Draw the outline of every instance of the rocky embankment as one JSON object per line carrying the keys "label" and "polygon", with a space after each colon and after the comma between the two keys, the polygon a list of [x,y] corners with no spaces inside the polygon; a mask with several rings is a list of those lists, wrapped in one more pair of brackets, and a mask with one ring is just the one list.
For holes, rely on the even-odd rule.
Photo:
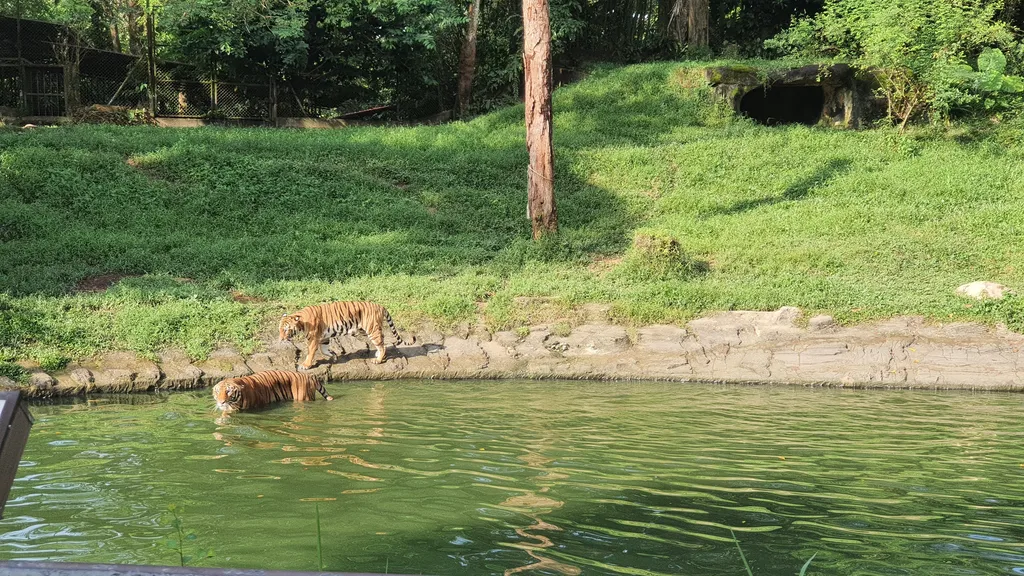
{"label": "rocky embankment", "polygon": [[[901,318],[843,328],[824,315],[802,323],[800,309],[786,307],[773,312],[727,312],[689,322],[685,327],[658,325],[633,329],[601,322],[583,323],[567,333],[542,325],[519,331],[489,332],[481,328],[465,328],[452,335],[428,329],[402,336],[411,343],[389,347],[387,363],[373,364],[373,353],[366,339],[347,337],[338,342],[345,350],[330,362],[323,360],[312,370],[332,381],[376,379],[539,378],[618,380],[658,380],[875,387],[1024,390],[1024,335],[976,324],[932,325],[919,318]],[[36,397],[208,387],[223,378],[269,369],[295,369],[305,344],[270,342],[264,351],[245,356],[232,349],[217,350],[204,361],[192,362],[180,351],[163,352],[156,362],[117,351],[70,367],[56,374],[33,370],[27,393]]]}

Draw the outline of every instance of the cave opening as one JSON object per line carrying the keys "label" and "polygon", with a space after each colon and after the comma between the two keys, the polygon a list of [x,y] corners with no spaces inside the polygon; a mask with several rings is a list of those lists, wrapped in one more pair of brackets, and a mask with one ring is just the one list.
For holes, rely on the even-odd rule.
{"label": "cave opening", "polygon": [[815,125],[821,120],[825,102],[824,88],[819,85],[777,85],[771,86],[760,86],[746,93],[740,101],[740,112],[745,115],[762,124],[770,126],[789,124]]}

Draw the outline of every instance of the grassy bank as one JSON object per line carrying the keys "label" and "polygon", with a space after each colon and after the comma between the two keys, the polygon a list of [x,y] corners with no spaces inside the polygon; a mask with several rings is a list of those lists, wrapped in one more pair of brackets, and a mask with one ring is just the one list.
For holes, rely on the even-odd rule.
{"label": "grassy bank", "polygon": [[[449,326],[482,314],[491,327],[515,327],[572,314],[584,302],[610,303],[617,318],[630,323],[677,322],[712,311],[797,306],[850,321],[904,314],[1024,325],[1024,309],[1018,299],[972,305],[952,295],[958,284],[982,278],[1024,289],[1024,258],[1019,247],[1024,224],[1024,145],[1020,126],[912,131],[903,137],[888,128],[855,132],[803,127],[765,128],[735,117],[718,107],[683,65],[666,63],[596,71],[587,81],[557,91],[554,104],[558,209],[562,232],[557,240],[533,245],[525,216],[526,156],[520,107],[445,126],[317,131],[87,127],[0,131],[0,359],[31,358],[49,367],[108,348],[150,352],[174,345],[200,357],[221,341],[252,349],[282,312],[330,299],[372,299],[387,305],[401,326],[428,319]],[[106,291],[82,292],[82,282],[106,274],[130,275]]]}

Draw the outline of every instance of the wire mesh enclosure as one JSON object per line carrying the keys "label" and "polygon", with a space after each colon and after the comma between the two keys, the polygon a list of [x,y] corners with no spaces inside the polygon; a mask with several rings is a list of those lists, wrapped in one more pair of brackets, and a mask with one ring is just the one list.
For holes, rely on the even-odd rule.
{"label": "wire mesh enclosure", "polygon": [[59,67],[33,67],[25,69],[24,105],[30,116],[62,116],[66,114],[64,82],[64,69]]}
{"label": "wire mesh enclosure", "polygon": [[90,47],[69,28],[55,23],[0,17],[0,107],[3,114],[10,114],[12,110],[23,116],[42,117],[77,117],[81,109],[97,105],[147,109],[156,117],[259,121],[274,121],[278,117],[333,117],[338,114],[335,108],[318,105],[317,96],[300,86],[276,85],[271,77],[221,78],[205,73],[193,64],[161,60],[144,55],[134,55]]}

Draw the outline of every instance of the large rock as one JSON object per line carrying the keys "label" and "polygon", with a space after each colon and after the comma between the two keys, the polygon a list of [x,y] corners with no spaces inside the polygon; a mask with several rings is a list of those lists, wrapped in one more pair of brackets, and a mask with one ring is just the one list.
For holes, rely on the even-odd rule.
{"label": "large rock", "polygon": [[1006,286],[997,283],[986,281],[975,281],[958,287],[955,292],[959,295],[980,300],[983,299],[1001,299],[1007,294],[1011,292]]}
{"label": "large rock", "polygon": [[619,326],[611,325],[583,325],[575,328],[569,335],[564,337],[550,336],[548,340],[548,348],[560,350],[565,357],[619,354],[629,349],[631,345],[628,335],[625,329]]}
{"label": "large rock", "polygon": [[211,353],[208,359],[195,365],[202,371],[201,380],[205,386],[211,386],[224,379],[250,375],[252,371],[246,363],[244,358],[238,351],[231,348],[222,348]]}
{"label": "large rock", "polygon": [[202,370],[194,365],[186,354],[179,350],[165,350],[158,355],[161,369],[164,375],[163,379],[160,383],[160,388],[175,389],[194,389],[204,385]]}
{"label": "large rock", "polygon": [[290,342],[284,342],[274,341],[268,345],[267,351],[255,353],[246,360],[246,363],[253,372],[260,372],[270,370],[287,370],[292,371],[296,370],[298,353],[299,352],[295,345]]}
{"label": "large rock", "polygon": [[[162,378],[162,373],[155,363],[129,352],[111,352],[83,363],[81,369],[77,369],[71,373],[72,378],[80,382],[87,382],[87,390],[92,391],[113,393],[152,390]],[[87,378],[86,371],[91,378]]]}

